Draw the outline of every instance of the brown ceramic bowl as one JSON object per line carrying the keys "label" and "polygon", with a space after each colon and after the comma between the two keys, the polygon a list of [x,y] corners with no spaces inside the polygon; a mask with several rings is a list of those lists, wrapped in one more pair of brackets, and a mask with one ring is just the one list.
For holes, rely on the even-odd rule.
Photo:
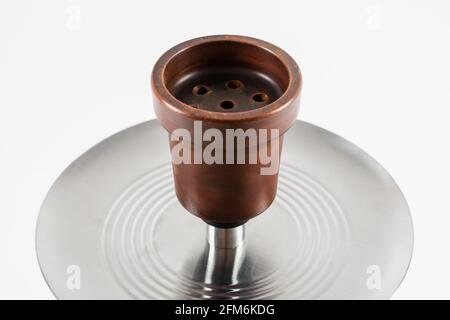
{"label": "brown ceramic bowl", "polygon": [[[278,166],[273,174],[265,175],[261,174],[261,168],[267,166],[258,158],[257,163],[238,163],[220,164],[194,163],[194,153],[204,151],[209,142],[194,140],[194,122],[200,121],[203,133],[209,129],[217,129],[225,138],[227,129],[257,130],[264,129],[268,131],[269,140],[275,138],[280,148],[275,152],[280,152],[284,134],[294,122],[298,113],[300,92],[302,83],[300,71],[296,63],[286,52],[267,42],[249,37],[220,35],[197,38],[181,43],[163,54],[154,67],[152,74],[152,85],[155,112],[162,126],[175,137],[170,143],[173,152],[179,143],[192,150],[191,163],[173,164],[173,170],[176,193],[179,201],[187,210],[213,225],[223,227],[229,227],[241,224],[261,213],[272,203],[276,194],[278,174]],[[244,149],[247,160],[261,149],[267,149],[270,155],[272,141],[262,145],[258,139],[257,148],[247,140]],[[235,159],[239,148],[236,143],[232,149],[224,144],[222,150],[224,159],[231,154]],[[181,138],[178,134],[182,128],[191,135]],[[279,138],[271,135],[271,129],[279,130]]]}

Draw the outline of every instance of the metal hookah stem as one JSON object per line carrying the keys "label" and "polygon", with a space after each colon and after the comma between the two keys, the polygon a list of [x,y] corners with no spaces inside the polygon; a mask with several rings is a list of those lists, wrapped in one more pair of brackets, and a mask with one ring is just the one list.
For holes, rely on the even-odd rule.
{"label": "metal hookah stem", "polygon": [[207,225],[207,237],[210,247],[213,247],[221,249],[232,249],[237,247],[243,244],[245,239],[245,225],[241,225],[233,228],[220,228],[209,225]]}

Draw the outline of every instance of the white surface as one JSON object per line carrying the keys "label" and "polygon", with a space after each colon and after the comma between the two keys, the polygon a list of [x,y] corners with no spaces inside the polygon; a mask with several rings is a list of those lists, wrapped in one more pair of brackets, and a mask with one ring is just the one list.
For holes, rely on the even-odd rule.
{"label": "white surface", "polygon": [[[0,298],[53,298],[39,271],[34,248],[34,230],[39,207],[53,181],[68,164],[95,143],[124,128],[154,117],[149,85],[150,71],[157,58],[172,45],[197,36],[213,34],[240,34],[257,37],[275,43],[290,53],[299,63],[303,73],[304,81],[300,118],[328,129],[352,141],[373,156],[391,173],[408,200],[415,224],[415,250],[410,270],[394,298],[450,298],[447,288],[450,283],[450,200],[448,186],[450,175],[449,121],[450,117],[450,2],[446,1],[250,1],[75,1],[56,1],[38,2],[30,1],[5,1],[0,4],[0,205]],[[76,25],[76,12],[80,11],[80,26]]]}

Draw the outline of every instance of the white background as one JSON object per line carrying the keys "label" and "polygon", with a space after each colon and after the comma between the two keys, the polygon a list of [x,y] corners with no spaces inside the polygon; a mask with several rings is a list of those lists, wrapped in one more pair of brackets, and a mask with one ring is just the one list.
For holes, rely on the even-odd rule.
{"label": "white background", "polygon": [[242,34],[270,41],[288,51],[299,62],[304,78],[300,118],[326,128],[354,142],[374,157],[393,175],[409,202],[415,224],[415,248],[411,267],[403,283],[395,295],[395,299],[450,298],[450,189],[450,1],[389,1],[371,0],[339,1],[234,1],[100,1],[60,0],[56,1],[2,1],[0,5],[0,298],[54,299],[40,273],[34,249],[35,225],[40,206],[50,186],[69,163],[94,144],[120,130],[154,117],[149,84],[151,68],[161,54],[175,44],[194,37],[213,34]]}

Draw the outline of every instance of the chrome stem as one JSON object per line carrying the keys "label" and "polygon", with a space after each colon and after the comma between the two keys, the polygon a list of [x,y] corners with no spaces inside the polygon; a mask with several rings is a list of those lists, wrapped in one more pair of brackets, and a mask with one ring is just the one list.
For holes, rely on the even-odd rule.
{"label": "chrome stem", "polygon": [[223,249],[232,249],[237,247],[243,244],[245,239],[245,226],[241,225],[237,227],[231,228],[218,228],[207,224],[207,237],[209,245],[216,248]]}

